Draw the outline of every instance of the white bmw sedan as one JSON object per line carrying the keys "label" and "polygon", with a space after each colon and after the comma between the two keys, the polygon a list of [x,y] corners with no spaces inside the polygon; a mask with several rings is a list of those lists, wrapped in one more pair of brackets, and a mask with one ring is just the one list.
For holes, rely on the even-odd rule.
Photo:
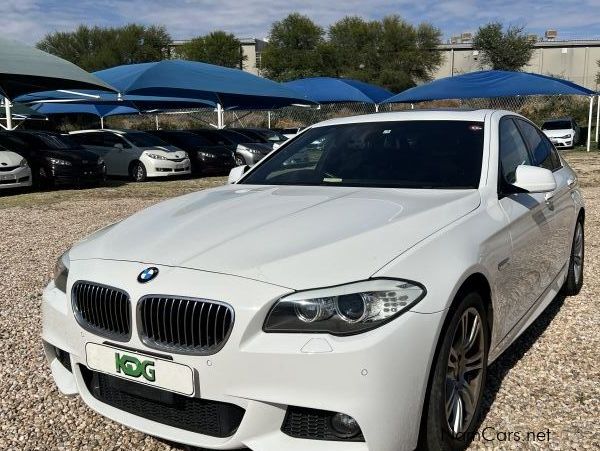
{"label": "white bmw sedan", "polygon": [[54,279],[43,293],[43,344],[59,391],[80,396],[92,409],[125,425],[168,440],[211,449],[235,449],[246,446],[255,451],[344,451],[455,450],[465,448],[478,422],[487,368],[535,319],[558,294],[576,295],[583,283],[584,207],[576,176],[541,131],[523,117],[504,111],[417,111],[368,115],[321,122],[288,142],[251,169],[233,169],[232,184],[168,200],[98,232],[73,247],[59,259]]}

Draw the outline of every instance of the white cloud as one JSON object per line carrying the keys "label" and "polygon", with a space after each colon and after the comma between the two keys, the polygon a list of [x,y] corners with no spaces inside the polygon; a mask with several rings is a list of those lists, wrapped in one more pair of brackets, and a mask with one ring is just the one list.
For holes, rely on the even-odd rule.
{"label": "white cloud", "polygon": [[234,0],[135,0],[81,0],[74,2],[62,0],[0,0],[0,17],[2,21],[3,34],[33,44],[48,32],[72,30],[79,24],[118,25],[134,22],[165,25],[174,38],[182,39],[191,37],[217,29],[221,29],[246,37],[265,37],[273,21],[283,18],[290,12],[297,11],[308,15],[319,24],[326,26],[346,15],[358,15],[371,19],[378,19],[388,14],[398,14],[412,22],[428,21],[441,28],[446,36],[463,31],[473,31],[480,25],[493,20],[499,20],[507,24],[526,25],[529,31],[541,33],[547,28],[556,28],[565,34],[574,33],[585,36],[600,34],[600,20],[594,12],[600,4],[600,0],[543,0],[526,2],[514,0],[448,0],[442,1],[422,0],[418,2],[406,0],[328,0],[248,0],[244,1]]}

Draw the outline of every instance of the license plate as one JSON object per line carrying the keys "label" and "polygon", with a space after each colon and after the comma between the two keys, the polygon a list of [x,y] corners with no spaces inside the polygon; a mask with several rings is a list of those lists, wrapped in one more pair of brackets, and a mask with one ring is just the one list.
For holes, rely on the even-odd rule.
{"label": "license plate", "polygon": [[167,360],[118,348],[92,343],[86,343],[87,366],[94,370],[135,382],[190,396],[194,395],[194,385],[193,372],[190,367]]}
{"label": "license plate", "polygon": [[14,177],[15,176],[9,175],[2,175],[0,178],[1,181],[12,180],[16,181]]}

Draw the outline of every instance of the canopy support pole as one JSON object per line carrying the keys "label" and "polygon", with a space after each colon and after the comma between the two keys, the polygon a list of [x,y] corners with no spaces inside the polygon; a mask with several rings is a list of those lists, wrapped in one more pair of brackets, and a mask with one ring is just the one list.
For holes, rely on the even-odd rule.
{"label": "canopy support pole", "polygon": [[159,130],[159,119],[158,114],[155,114],[155,126],[156,130]]}
{"label": "canopy support pole", "polygon": [[4,101],[6,120],[6,130],[13,130],[12,119],[11,104],[8,98],[5,98]]}
{"label": "canopy support pole", "polygon": [[271,129],[271,111],[269,111],[267,112],[268,124],[268,129]]}
{"label": "canopy support pole", "polygon": [[224,127],[224,117],[222,105],[219,103],[217,103],[217,128],[219,129],[223,129]]}
{"label": "canopy support pole", "polygon": [[595,140],[595,142],[598,142],[599,138],[600,118],[600,96],[597,96],[597,104],[596,121]]}
{"label": "canopy support pole", "polygon": [[101,129],[104,129],[104,117],[101,116],[100,119],[100,123]]}
{"label": "canopy support pole", "polygon": [[587,145],[587,152],[590,152],[591,146],[592,129],[593,111],[594,96],[590,96],[589,112],[588,119],[588,124]]}

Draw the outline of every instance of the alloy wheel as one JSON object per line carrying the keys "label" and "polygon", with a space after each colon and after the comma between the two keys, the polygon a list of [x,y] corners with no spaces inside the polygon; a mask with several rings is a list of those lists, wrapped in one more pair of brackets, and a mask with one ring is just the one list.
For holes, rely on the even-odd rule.
{"label": "alloy wheel", "polygon": [[476,308],[471,307],[464,311],[456,326],[448,358],[445,389],[445,409],[447,425],[452,434],[457,437],[466,432],[471,424],[476,409],[483,383],[483,369],[485,350],[484,330],[481,316]]}
{"label": "alloy wheel", "polygon": [[578,222],[576,228],[574,244],[573,249],[573,265],[575,282],[576,286],[580,281],[582,276],[583,266],[583,254],[584,250],[583,233],[583,227],[581,223],[582,222]]}
{"label": "alloy wheel", "polygon": [[135,169],[135,177],[136,181],[139,181],[143,179],[144,177],[144,170],[140,163],[138,164]]}

